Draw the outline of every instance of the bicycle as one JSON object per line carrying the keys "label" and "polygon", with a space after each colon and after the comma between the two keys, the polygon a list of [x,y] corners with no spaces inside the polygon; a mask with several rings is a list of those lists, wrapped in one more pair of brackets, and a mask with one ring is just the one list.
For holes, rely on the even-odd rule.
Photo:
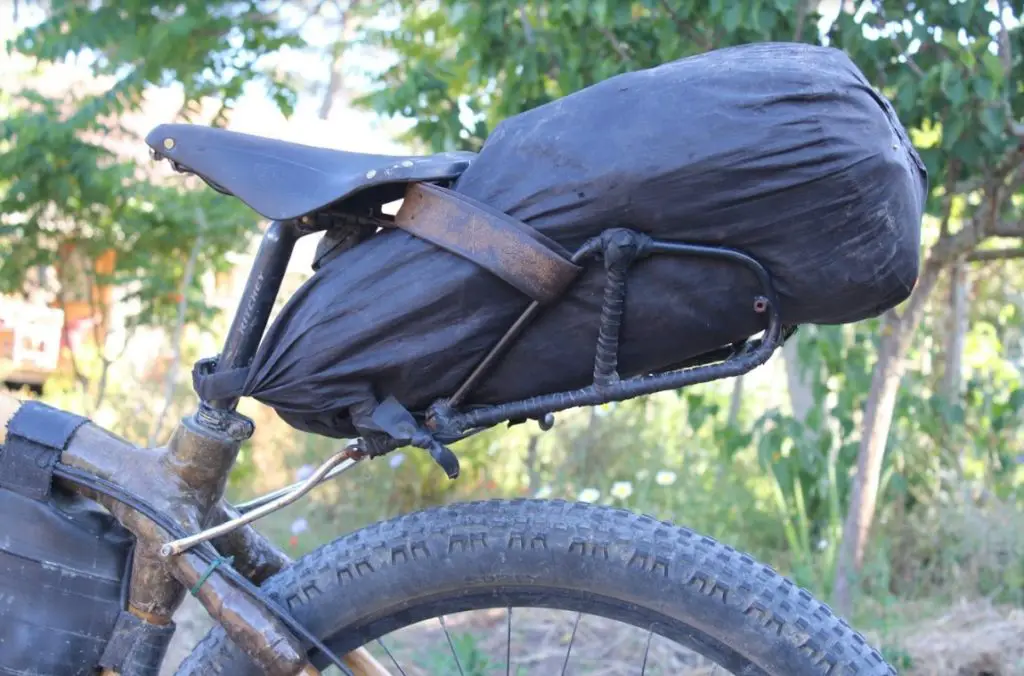
{"label": "bicycle", "polygon": [[[609,273],[593,385],[582,389],[460,412],[460,395],[496,361],[537,310],[535,302],[431,420],[436,439],[358,439],[324,462],[306,480],[235,507],[223,499],[225,483],[242,442],[255,432],[253,422],[236,412],[237,398],[201,399],[195,412],[181,421],[164,447],[143,450],[76,415],[0,396],[1,490],[10,538],[36,547],[45,533],[71,533],[48,543],[50,566],[32,566],[6,589],[32,595],[36,607],[0,611],[0,633],[10,662],[1,673],[55,673],[156,674],[174,630],[171,617],[190,591],[218,624],[181,666],[182,674],[315,674],[329,665],[362,676],[394,673],[365,648],[389,632],[437,616],[485,608],[507,608],[510,657],[513,608],[540,607],[591,613],[647,631],[647,651],[654,634],[679,643],[737,674],[895,674],[865,639],[806,591],[749,556],[685,528],[614,508],[561,501],[525,500],[476,502],[426,510],[378,523],[330,543],[293,562],[250,525],[367,459],[408,444],[426,447],[450,476],[458,472],[457,460],[445,444],[505,421],[536,420],[548,428],[553,412],[581,405],[594,405],[745,373],[765,362],[796,328],[781,325],[769,274],[755,259],[731,249],[643,240],[648,254],[712,257],[746,267],[762,285],[752,309],[766,319],[763,336],[711,352],[667,372],[619,379],[615,367],[624,274]],[[297,238],[334,226],[316,217],[319,208],[372,186],[384,160],[398,169],[387,178],[392,190],[450,200],[448,193],[431,189],[454,180],[473,159],[469,154],[445,154],[424,158],[388,158],[306,148],[260,138],[181,125],[161,125],[146,138],[155,156],[272,216],[220,355],[196,367],[214,373],[249,363],[262,337]],[[248,144],[268,163],[282,147],[306,155],[325,178],[301,195],[282,195],[225,177],[228,171],[174,152],[200,138],[215,150],[217,143]],[[633,233],[614,231],[587,243],[573,258],[574,263],[638,242]],[[68,504],[85,513],[90,500],[107,511],[90,513],[96,527],[68,530]],[[31,620],[48,628],[46,637],[20,632]],[[65,617],[69,596],[76,595],[77,619]],[[230,169],[250,178],[257,169],[235,163]],[[640,671],[649,672],[646,651]]]}

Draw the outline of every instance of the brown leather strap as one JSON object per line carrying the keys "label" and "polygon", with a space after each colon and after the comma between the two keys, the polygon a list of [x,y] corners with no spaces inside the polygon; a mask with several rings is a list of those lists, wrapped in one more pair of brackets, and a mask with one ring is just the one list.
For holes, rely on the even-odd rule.
{"label": "brown leather strap", "polygon": [[400,228],[439,247],[469,260],[486,269],[538,302],[547,303],[557,299],[574,280],[582,269],[568,260],[568,254],[556,243],[527,225],[492,208],[458,193],[430,184],[409,184],[402,206],[395,217],[395,224]]}

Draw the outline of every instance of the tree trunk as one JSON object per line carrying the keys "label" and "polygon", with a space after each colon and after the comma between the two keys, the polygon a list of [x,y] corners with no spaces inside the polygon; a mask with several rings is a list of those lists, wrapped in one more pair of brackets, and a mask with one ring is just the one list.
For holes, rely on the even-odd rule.
{"label": "tree trunk", "polygon": [[325,90],[318,113],[318,117],[322,120],[327,120],[329,116],[337,96],[342,86],[341,61],[343,51],[342,42],[339,40],[332,49],[328,83]]}
{"label": "tree trunk", "polygon": [[957,262],[950,269],[950,287],[948,325],[945,348],[942,390],[945,397],[951,404],[959,401],[962,389],[962,368],[965,339],[968,328],[968,315],[969,273],[967,263]]}
{"label": "tree trunk", "polygon": [[743,396],[744,376],[741,375],[735,378],[732,393],[730,399],[730,404],[728,412],[727,423],[730,427],[734,427],[738,425],[742,406]]}
{"label": "tree trunk", "polygon": [[530,490],[536,492],[540,484],[539,470],[537,466],[537,448],[540,435],[536,434],[530,436],[527,450],[526,467],[528,475],[528,485]]}
{"label": "tree trunk", "polygon": [[943,263],[933,260],[926,264],[915,288],[908,301],[902,317],[892,310],[883,315],[882,336],[865,410],[856,473],[854,480],[838,558],[834,591],[834,603],[839,614],[849,615],[852,609],[853,587],[862,569],[867,542],[875,511],[885,449],[891,426],[900,382],[904,369],[903,358],[923,314],[926,302],[936,283]]}
{"label": "tree trunk", "polygon": [[89,389],[90,381],[80,368],[71,343],[67,317],[68,313],[68,307],[65,296],[62,290],[59,290],[56,295],[60,308],[64,316],[62,323],[62,341],[67,347],[67,353],[72,369],[73,376],[80,389],[82,402],[82,410],[87,411],[89,407]]}
{"label": "tree trunk", "polygon": [[90,413],[99,411],[105,402],[107,393],[110,369],[112,364],[101,352],[100,357],[101,365],[100,374],[97,380],[96,392]]}
{"label": "tree trunk", "polygon": [[805,374],[799,361],[797,342],[798,336],[794,336],[783,345],[783,357],[787,378],[787,384],[793,417],[800,422],[804,422],[812,409],[814,404],[814,399],[812,387]]}
{"label": "tree trunk", "polygon": [[358,24],[358,16],[353,16],[355,11],[359,6],[361,0],[351,0],[338,20],[338,37],[331,47],[328,80],[326,87],[318,112],[318,117],[323,120],[327,120],[339,95],[343,92],[345,83],[342,71],[343,59],[346,47],[352,39]]}
{"label": "tree trunk", "polygon": [[146,445],[151,448],[156,442],[161,434],[165,419],[172,405],[182,350],[182,336],[186,322],[188,290],[192,283],[194,275],[196,263],[203,239],[203,234],[206,228],[206,220],[204,211],[197,207],[196,214],[198,231],[187,261],[180,289],[180,297],[178,303],[176,320],[171,339],[172,354],[165,380],[164,402],[159,414],[153,425]]}

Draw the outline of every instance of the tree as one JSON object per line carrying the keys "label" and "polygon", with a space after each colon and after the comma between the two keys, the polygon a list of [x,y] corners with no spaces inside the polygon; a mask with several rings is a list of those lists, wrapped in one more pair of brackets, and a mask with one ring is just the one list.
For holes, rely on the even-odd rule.
{"label": "tree", "polygon": [[[88,305],[94,321],[98,368],[89,370],[71,353],[73,368],[87,400],[84,408],[90,412],[103,402],[109,368],[127,345],[108,346],[104,334],[113,302],[134,308],[127,328],[140,324],[170,326],[177,318],[181,285],[199,233],[195,215],[201,209],[210,224],[195,255],[187,295],[188,321],[203,319],[206,308],[199,283],[204,272],[225,268],[225,252],[246,249],[257,222],[255,215],[236,201],[222,198],[209,189],[187,190],[181,180],[169,183],[119,150],[118,146],[145,147],[125,123],[125,116],[140,110],[147,88],[175,85],[183,92],[180,110],[167,112],[167,120],[194,117],[204,101],[214,97],[221,104],[211,121],[221,124],[247,84],[263,86],[285,111],[291,109],[293,94],[274,73],[265,72],[260,63],[268,54],[299,41],[282,27],[281,17],[256,2],[103,1],[94,3],[55,0],[44,6],[46,18],[16,35],[7,46],[8,56],[33,63],[37,75],[15,91],[4,92],[6,113],[0,129],[0,292],[9,293],[23,289],[33,270],[53,269],[46,285],[58,305],[66,307],[72,295]],[[55,63],[70,61],[88,64],[94,84],[66,92],[47,92],[46,73]],[[117,288],[116,299],[98,291]]]}
{"label": "tree", "polygon": [[1024,236],[1024,223],[1019,205],[1022,184],[1022,129],[1012,112],[1020,109],[1024,92],[1016,85],[1023,68],[1019,56],[1022,44],[1020,31],[1007,28],[1023,10],[1020,4],[968,2],[958,3],[934,2],[920,4],[884,3],[868,7],[860,18],[841,13],[834,32],[837,44],[848,51],[872,81],[879,83],[890,95],[904,124],[918,132],[915,141],[928,167],[934,189],[928,211],[938,219],[916,288],[902,308],[884,314],[879,353],[865,410],[855,486],[847,515],[835,591],[836,605],[845,612],[850,609],[853,582],[861,569],[878,496],[878,480],[907,352],[928,301],[942,274],[954,269],[987,239]]}
{"label": "tree", "polygon": [[766,0],[749,3],[685,0],[512,1],[439,0],[431,4],[392,2],[383,5],[398,18],[398,31],[364,32],[363,40],[390,50],[395,61],[376,75],[377,89],[362,100],[380,112],[413,119],[408,136],[434,150],[479,149],[496,122],[611,76],[720,47],[764,40],[804,40],[834,45],[847,51],[868,77],[891,100],[927,164],[933,188],[927,207],[924,262],[916,289],[903,306],[884,315],[870,390],[863,417],[854,487],[850,496],[835,592],[839,609],[849,611],[852,583],[861,567],[878,496],[879,478],[906,355],[927,302],[941,277],[959,261],[1020,256],[1020,248],[982,249],[984,243],[999,238],[1024,236],[1024,222],[1019,210],[1023,128],[1012,113],[1021,107],[1024,90],[1019,86],[1024,40],[1014,18],[1024,15],[1023,3],[933,0],[910,2],[844,2],[836,20],[819,33],[818,3],[799,0]]}
{"label": "tree", "polygon": [[640,69],[719,47],[775,39],[816,41],[813,25],[819,17],[803,0],[779,0],[757,3],[702,2],[605,0],[552,2],[503,0],[479,4],[462,0],[440,0],[436,3],[384,2],[380,12],[398,15],[398,30],[376,30],[364,26],[363,41],[390,50],[395,62],[376,76],[377,90],[362,101],[383,113],[414,119],[408,138],[424,142],[434,150],[464,149],[478,150],[496,122],[620,73]]}

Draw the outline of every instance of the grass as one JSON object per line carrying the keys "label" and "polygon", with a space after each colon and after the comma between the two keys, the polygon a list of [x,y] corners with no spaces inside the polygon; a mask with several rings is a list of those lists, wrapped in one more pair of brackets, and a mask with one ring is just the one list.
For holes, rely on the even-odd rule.
{"label": "grass", "polygon": [[[827,601],[828,552],[817,553],[797,498],[783,504],[754,456],[742,450],[725,463],[712,443],[693,436],[673,413],[677,404],[664,397],[621,409],[615,415],[636,417],[635,425],[607,424],[604,417],[577,413],[563,415],[556,433],[542,436],[534,457],[524,451],[530,446],[527,426],[471,439],[458,448],[466,470],[459,482],[447,482],[426,456],[412,449],[399,464],[394,455],[363,464],[300,502],[260,522],[260,529],[294,557],[374,521],[437,503],[480,498],[532,495],[545,488],[551,497],[577,498],[583,489],[599,489],[600,501],[667,518],[748,551],[809,587]],[[1013,499],[973,498],[953,487],[942,500],[906,512],[886,505],[872,538],[870,554],[852,624],[866,633],[903,675],[1024,676],[1024,512]],[[261,433],[246,445],[231,482],[231,499],[243,499],[294,481],[301,466],[320,463],[340,442],[300,435],[263,407],[247,401],[245,411],[256,419]],[[503,673],[503,660],[484,636],[458,631],[454,639],[467,674]],[[537,673],[538,656],[554,655],[566,637],[538,630],[529,642],[534,657],[524,656],[525,673]],[[428,650],[413,642],[418,661],[438,668],[426,673],[456,673],[446,644],[433,642]],[[111,408],[111,415],[138,422],[138,410],[149,411],[148,402],[137,402],[130,411]],[[679,665],[674,674],[698,674],[702,664]],[[666,433],[647,438],[659,415]],[[596,631],[598,648],[610,643]],[[137,441],[127,426],[116,430]],[[824,538],[834,546],[837,533]],[[187,411],[190,400],[175,407]]]}

